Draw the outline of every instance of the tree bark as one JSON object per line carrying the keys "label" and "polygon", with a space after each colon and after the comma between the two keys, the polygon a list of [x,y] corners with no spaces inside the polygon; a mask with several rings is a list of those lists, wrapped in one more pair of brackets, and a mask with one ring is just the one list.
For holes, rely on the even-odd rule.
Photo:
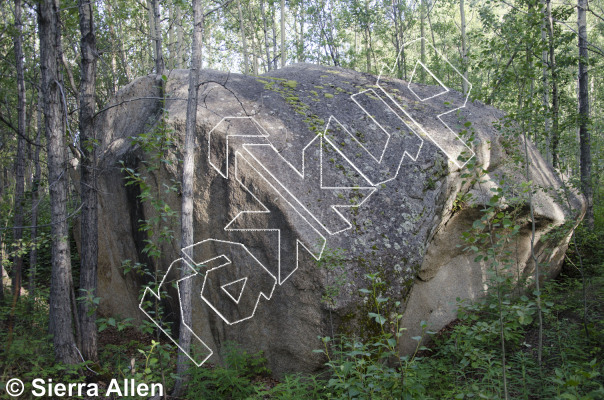
{"label": "tree bark", "polygon": [[277,43],[276,18],[276,12],[274,2],[273,3],[270,7],[270,8],[272,15],[271,22],[272,20],[271,26],[272,30],[273,52],[273,65],[274,69],[278,69],[278,56]]}
{"label": "tree bark", "polygon": [[365,26],[365,36],[366,58],[366,71],[368,74],[371,73],[371,56],[370,23],[370,19],[369,0],[365,0],[365,13],[366,17]]}
{"label": "tree bark", "polygon": [[304,49],[304,25],[305,19],[304,0],[300,0],[300,37],[298,46],[298,61],[301,62],[305,62],[306,56],[305,58]]}
{"label": "tree bark", "polygon": [[[23,233],[23,209],[24,187],[25,159],[26,117],[26,96],[24,74],[22,23],[21,19],[22,11],[21,0],[15,0],[15,32],[14,41],[16,62],[17,82],[17,94],[18,100],[17,104],[18,126],[17,151],[15,163],[15,187],[14,210],[14,224],[13,237],[15,245],[15,254],[13,266],[13,306],[15,306],[20,294],[21,289],[23,261],[23,256],[21,250],[21,241]],[[8,329],[12,329],[12,324],[10,324]]]}
{"label": "tree bark", "polygon": [[34,165],[34,173],[32,181],[32,195],[31,240],[33,245],[30,254],[30,267],[28,288],[30,297],[35,301],[36,291],[37,251],[37,243],[38,231],[37,227],[38,219],[38,210],[40,195],[40,185],[41,175],[40,156],[41,136],[43,131],[42,110],[42,97],[41,90],[39,90],[37,112],[37,128],[33,161]]}
{"label": "tree bark", "polygon": [[248,75],[249,71],[249,65],[247,45],[245,30],[245,25],[240,0],[237,0],[237,4],[240,26],[240,30],[242,41],[243,61],[244,69],[243,73]]}
{"label": "tree bark", "polygon": [[467,79],[468,75],[467,66],[468,62],[467,57],[467,43],[466,30],[465,9],[464,0],[460,0],[461,29],[461,34],[462,56],[462,71],[464,79],[462,79],[462,84],[463,94],[467,96],[468,90],[468,86]]}
{"label": "tree bark", "polygon": [[176,39],[177,43],[176,60],[177,58],[176,64],[176,68],[180,69],[184,66],[186,61],[184,44],[184,30],[182,24],[182,12],[179,5],[175,4],[176,10]]}
{"label": "tree bark", "polygon": [[266,55],[266,64],[265,68],[269,71],[271,70],[272,65],[270,57],[270,47],[268,39],[268,32],[266,16],[264,4],[264,0],[260,0],[261,9],[261,13],[263,25],[264,39],[264,43]]}
{"label": "tree bark", "polygon": [[157,75],[161,76],[164,72],[165,67],[164,63],[162,46],[161,21],[160,19],[159,0],[150,0],[150,3],[147,3],[151,6],[152,22],[150,28],[154,46],[154,53],[155,71]]}
{"label": "tree bark", "polygon": [[[543,95],[542,102],[545,112],[544,124],[545,142],[545,156],[548,163],[552,163],[551,152],[551,125],[549,101],[549,89],[547,72],[548,56],[548,50],[544,48],[541,56],[543,65],[542,72]],[[541,32],[541,38],[544,45],[547,41],[547,26],[549,22],[548,19],[547,6],[544,0],[541,0],[543,9],[543,20]]]}
{"label": "tree bark", "polygon": [[[421,43],[420,58],[421,62],[425,65],[426,64],[425,43],[425,0],[421,0],[420,7],[420,29]],[[420,79],[422,83],[425,83],[426,76],[425,75],[425,68],[420,68]]]}
{"label": "tree bark", "polygon": [[[201,47],[204,24],[204,18],[201,0],[193,0],[194,26],[192,45],[192,57],[191,68],[189,72],[189,83],[186,119],[182,185],[181,232],[181,249],[192,245],[194,236],[193,219],[193,197],[195,160],[194,162],[196,129],[197,123],[197,108],[198,98],[197,94],[202,60]],[[180,377],[175,386],[173,396],[180,396],[188,379],[187,371],[190,362],[186,353],[190,352],[191,334],[187,326],[192,326],[192,287],[190,278],[180,282],[179,291],[181,310],[181,317],[179,333],[179,344],[182,350],[178,353],[177,364],[177,373]],[[190,272],[184,261],[181,267],[181,278],[183,278]],[[191,250],[187,250],[189,258],[194,259],[194,255]]]}
{"label": "tree bark", "polygon": [[400,27],[399,14],[400,12],[398,0],[394,0],[392,3],[392,8],[394,28],[394,32],[393,43],[395,48],[396,62],[396,70],[398,78],[402,79],[402,66],[400,60],[400,52],[402,43],[400,41]]}
{"label": "tree bark", "polygon": [[79,303],[78,315],[80,323],[82,339],[82,354],[88,360],[97,360],[97,334],[95,304],[90,301],[90,297],[96,297],[97,289],[98,237],[98,225],[96,179],[96,138],[94,124],[96,69],[97,57],[96,40],[93,17],[93,2],[86,0],[79,0],[79,17],[81,37],[80,43],[81,63],[79,126],[82,155],[80,166],[81,170],[80,190],[82,207],[80,222],[81,242],[80,290],[79,297],[85,297]]}
{"label": "tree bark", "polygon": [[56,361],[71,364],[79,362],[72,327],[72,310],[70,301],[71,265],[68,235],[67,208],[67,194],[68,186],[66,170],[67,162],[64,139],[64,131],[60,95],[61,76],[59,72],[61,34],[60,29],[58,0],[43,0],[38,3],[38,16],[41,57],[41,69],[45,124],[45,131],[47,139],[48,175],[51,209],[52,263],[49,316],[51,332],[53,339]]}
{"label": "tree bark", "polygon": [[551,9],[551,0],[546,0],[546,9],[548,22],[547,25],[549,44],[549,64],[551,72],[552,90],[552,118],[551,141],[552,164],[554,168],[558,168],[558,155],[559,133],[559,98],[557,82],[557,68],[555,54],[555,46],[553,32],[554,29],[553,20]]}
{"label": "tree bark", "polygon": [[280,8],[280,23],[281,33],[280,31],[281,39],[281,68],[285,67],[286,62],[286,58],[285,35],[285,0],[281,0]]}
{"label": "tree bark", "polygon": [[585,221],[589,229],[593,229],[594,225],[593,200],[593,193],[591,179],[591,150],[589,124],[589,92],[588,65],[589,63],[587,45],[587,32],[586,15],[588,4],[588,0],[578,0],[577,6],[578,16],[579,74],[578,78],[579,112],[580,163],[580,176],[582,192],[586,199],[587,205]]}
{"label": "tree bark", "polygon": [[[253,74],[258,76],[259,72],[259,64],[258,55],[261,54],[262,50],[261,51],[260,39],[256,40],[254,32],[253,31],[251,36],[252,44],[251,42],[252,50],[252,60]],[[256,46],[256,43],[258,43],[258,46]],[[253,27],[253,22],[252,25]]]}

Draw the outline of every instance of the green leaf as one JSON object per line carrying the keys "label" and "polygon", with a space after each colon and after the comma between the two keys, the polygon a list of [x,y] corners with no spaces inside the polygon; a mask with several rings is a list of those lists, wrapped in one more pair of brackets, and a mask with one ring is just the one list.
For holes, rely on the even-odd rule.
{"label": "green leaf", "polygon": [[382,325],[386,322],[386,318],[379,314],[373,313],[370,312],[368,315],[381,325]]}

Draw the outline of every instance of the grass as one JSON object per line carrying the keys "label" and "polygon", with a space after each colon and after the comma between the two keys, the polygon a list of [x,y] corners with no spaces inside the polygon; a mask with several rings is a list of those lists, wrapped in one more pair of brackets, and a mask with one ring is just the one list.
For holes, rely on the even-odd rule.
{"label": "grass", "polygon": [[[225,364],[192,369],[192,378],[185,398],[190,399],[428,399],[503,399],[498,303],[496,297],[488,296],[472,304],[460,301],[458,319],[434,335],[430,348],[418,347],[417,354],[399,358],[394,352],[397,337],[389,327],[366,341],[353,337],[322,338],[323,349],[317,349],[331,356],[323,373],[315,375],[288,375],[278,381],[272,378],[261,353],[249,354],[232,342],[223,348]],[[505,333],[509,399],[604,399],[604,263],[601,230],[579,230],[578,240],[586,273],[586,314],[584,319],[583,280],[576,268],[578,253],[570,250],[562,275],[544,284],[542,291],[544,310],[544,341],[542,366],[537,363],[537,327],[534,294],[504,296],[502,313]],[[0,341],[3,345],[0,354],[0,383],[16,376],[30,382],[35,377],[53,378],[55,382],[107,381],[112,378],[136,377],[137,381],[174,383],[175,351],[173,346],[157,343],[154,336],[142,333],[128,322],[100,320],[104,326],[99,338],[99,364],[82,364],[69,367],[55,364],[51,340],[47,334],[48,326],[47,292],[41,289],[39,299],[32,305],[25,294],[17,306],[14,334],[9,347],[5,326],[10,310],[10,302],[0,305]],[[396,322],[380,315],[379,308],[369,316],[377,326],[387,327]],[[378,296],[380,291],[364,289],[375,294],[377,307],[388,300]]]}

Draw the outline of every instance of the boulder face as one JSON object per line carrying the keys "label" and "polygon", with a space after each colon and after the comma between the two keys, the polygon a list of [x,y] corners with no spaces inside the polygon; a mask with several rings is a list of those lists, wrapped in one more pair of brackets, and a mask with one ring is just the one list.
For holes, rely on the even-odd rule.
{"label": "boulder face", "polygon": [[[513,155],[524,147],[503,136],[493,127],[504,115],[493,108],[469,102],[458,92],[335,68],[300,63],[257,77],[204,70],[198,92],[194,196],[195,246],[184,254],[180,247],[180,191],[189,71],[171,71],[162,86],[155,76],[141,77],[123,89],[97,119],[100,138],[99,217],[99,313],[141,319],[148,318],[139,308],[140,296],[150,281],[132,272],[124,274],[123,261],[146,264],[167,292],[160,296],[165,309],[163,326],[179,320],[179,270],[184,267],[193,283],[193,330],[196,362],[220,362],[220,350],[226,341],[236,341],[250,351],[263,351],[274,374],[320,370],[326,359],[311,350],[323,347],[318,337],[342,334],[368,335],[374,327],[366,314],[374,309],[361,289],[371,287],[366,274],[378,274],[382,296],[390,298],[389,310],[401,312],[410,338],[420,332],[420,321],[426,321],[430,330],[439,330],[455,318],[455,299],[481,297],[487,284],[487,264],[473,261],[477,255],[463,251],[462,233],[470,228],[503,176],[507,191],[524,181],[524,170],[513,163]],[[559,272],[567,242],[566,234],[556,241],[538,241],[547,233],[581,213],[582,199],[570,194],[570,207],[561,205],[555,197],[562,186],[555,174],[528,142],[531,180],[540,187],[533,198],[537,222],[536,249],[549,277]],[[513,246],[518,256],[516,275],[521,279],[531,277],[530,246],[531,231],[528,219],[519,217],[522,228]],[[160,253],[149,253],[142,221],[149,221]],[[125,168],[139,172],[145,186],[127,184]],[[474,185],[466,175],[476,173],[475,163],[487,173]],[[400,343],[401,352],[409,352],[415,343],[406,337]],[[174,231],[171,240],[160,240],[161,231]],[[178,323],[173,323],[170,335],[177,339]],[[140,200],[141,192],[158,201]],[[144,300],[154,299],[149,290]]]}

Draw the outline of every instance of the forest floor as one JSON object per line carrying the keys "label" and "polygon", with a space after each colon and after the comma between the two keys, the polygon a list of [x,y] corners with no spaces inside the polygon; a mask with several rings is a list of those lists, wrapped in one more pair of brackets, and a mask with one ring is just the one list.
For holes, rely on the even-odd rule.
{"label": "forest floor", "polygon": [[[385,338],[374,338],[367,343],[360,343],[358,338],[342,338],[331,346],[341,345],[342,351],[333,351],[323,373],[315,375],[290,375],[277,380],[272,378],[261,353],[249,355],[235,343],[225,347],[225,365],[205,365],[193,370],[185,399],[327,399],[331,398],[378,399],[400,398],[409,399],[504,399],[519,399],[604,399],[604,254],[604,235],[583,230],[578,234],[581,259],[576,251],[570,249],[561,275],[545,283],[541,295],[543,312],[541,362],[539,366],[539,328],[536,298],[534,294],[506,296],[500,305],[495,295],[473,304],[460,303],[459,318],[433,336],[428,348],[419,347],[415,355],[402,358],[398,365],[390,365],[377,350]],[[166,388],[173,386],[176,357],[175,348],[143,327],[134,327],[130,321],[105,318],[99,319],[99,362],[69,366],[55,364],[51,341],[48,335],[48,305],[44,302],[19,301],[15,310],[13,333],[9,338],[8,328],[12,305],[6,300],[0,307],[0,381],[2,385],[12,377],[19,377],[28,383],[37,377],[52,378],[56,382],[98,382],[102,386],[112,379],[132,378],[144,382],[163,382]],[[501,333],[505,336],[505,361],[502,356]],[[580,267],[580,260],[585,274],[585,291]],[[0,386],[0,399],[9,398]],[[40,289],[39,296],[47,296],[46,290]],[[506,376],[504,386],[503,365],[504,360]],[[355,351],[346,351],[348,345]],[[501,331],[500,319],[505,327]]]}

